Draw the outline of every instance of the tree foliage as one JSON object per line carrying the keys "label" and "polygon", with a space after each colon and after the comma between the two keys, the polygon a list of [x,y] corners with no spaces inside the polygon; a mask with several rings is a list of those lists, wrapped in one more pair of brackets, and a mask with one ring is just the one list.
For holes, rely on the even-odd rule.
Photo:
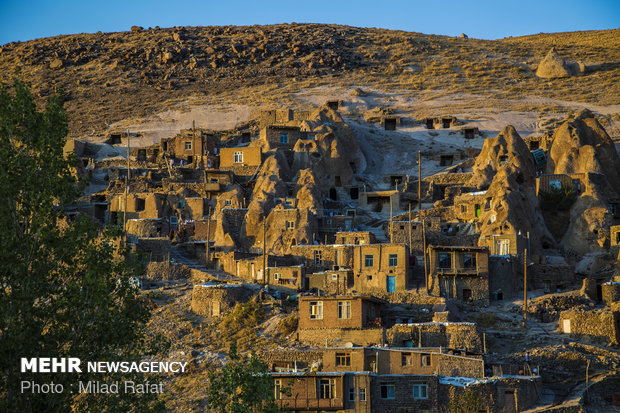
{"label": "tree foliage", "polygon": [[273,379],[268,373],[268,367],[263,361],[251,356],[245,360],[237,354],[236,345],[232,344],[229,356],[231,360],[219,373],[212,372],[209,376],[209,384],[208,397],[209,409],[222,413],[270,413],[281,412],[274,399],[275,388]]}
{"label": "tree foliage", "polygon": [[[43,110],[39,111],[26,83],[16,80],[12,87],[0,86],[0,363],[0,411],[125,411],[146,410],[152,406],[150,394],[138,399],[136,395],[79,394],[77,381],[141,380],[139,376],[90,375],[83,367],[81,374],[63,373],[32,374],[20,372],[20,358],[25,357],[76,357],[84,361],[128,360],[142,356],[146,343],[144,327],[149,315],[147,308],[129,281],[132,276],[139,275],[139,267],[115,247],[119,234],[112,229],[101,232],[86,218],[70,221],[64,214],[65,207],[73,205],[79,193],[78,181],[71,170],[76,159],[63,157],[63,149],[68,129],[66,116],[60,95],[51,96]],[[20,385],[22,381],[63,384],[63,393],[34,394],[29,392],[21,393]]]}
{"label": "tree foliage", "polygon": [[559,187],[550,187],[548,191],[540,191],[539,196],[542,209],[548,211],[562,211],[569,210],[578,197],[572,185],[562,185]]}

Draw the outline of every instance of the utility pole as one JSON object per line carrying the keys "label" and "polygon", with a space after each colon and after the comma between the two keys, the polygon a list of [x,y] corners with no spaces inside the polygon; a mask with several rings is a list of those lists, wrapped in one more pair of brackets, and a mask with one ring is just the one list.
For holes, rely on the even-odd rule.
{"label": "utility pole", "polygon": [[268,289],[267,268],[266,270],[267,264],[266,235],[266,223],[267,217],[265,216],[263,223],[263,272],[264,286]]}
{"label": "utility pole", "polygon": [[418,154],[418,210],[421,210],[421,184],[422,180],[421,167],[421,152],[419,149]]}
{"label": "utility pole", "polygon": [[193,168],[196,169],[197,161],[195,149],[196,145],[195,125],[195,121],[193,119],[192,124],[192,154]]}
{"label": "utility pole", "polygon": [[206,262],[207,268],[208,268],[210,261],[210,223],[211,219],[210,216],[210,212],[211,206],[209,201],[207,218],[208,216],[207,229],[206,250]]}
{"label": "utility pole", "polygon": [[127,214],[127,207],[129,187],[128,188],[129,183],[130,169],[130,153],[131,149],[130,144],[130,135],[128,129],[127,132],[127,172],[125,176],[125,187],[124,210],[124,216],[123,214],[124,221],[123,230],[125,234],[125,242],[127,238],[126,232]]}
{"label": "utility pole", "polygon": [[412,249],[412,231],[411,226],[412,228],[412,224],[411,219],[412,221],[411,212],[411,204],[409,201],[408,220],[408,225],[409,245],[409,255],[411,255]]}
{"label": "utility pole", "polygon": [[524,293],[523,314],[523,324],[525,328],[527,325],[527,262],[528,250],[524,248]]}
{"label": "utility pole", "polygon": [[426,252],[427,254],[426,248],[426,244],[425,225],[425,221],[426,220],[422,219],[423,231],[423,251],[424,269],[425,283],[425,287],[428,295],[429,290],[428,289],[428,272],[427,265]]}
{"label": "utility pole", "polygon": [[393,219],[392,200],[392,196],[390,196],[390,223],[389,227],[390,231],[390,243],[393,243]]}

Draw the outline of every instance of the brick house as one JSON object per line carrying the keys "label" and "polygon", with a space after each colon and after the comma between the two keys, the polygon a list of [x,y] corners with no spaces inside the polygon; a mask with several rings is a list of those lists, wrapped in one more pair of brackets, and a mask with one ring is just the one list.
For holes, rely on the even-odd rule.
{"label": "brick house", "polygon": [[306,133],[302,132],[299,127],[295,126],[275,125],[271,125],[261,129],[259,135],[260,139],[268,143],[270,148],[292,149],[298,140],[306,137]]}
{"label": "brick house", "polygon": [[386,292],[392,292],[401,291],[409,288],[410,280],[409,253],[405,244],[370,244],[366,245],[353,246],[353,259],[352,266],[354,274],[354,290],[361,292],[371,292],[374,290],[378,290]]}
{"label": "brick house", "polygon": [[220,169],[234,169],[238,167],[253,167],[255,168],[261,165],[262,160],[260,147],[238,147],[234,148],[222,148],[220,151]]}
{"label": "brick house", "polygon": [[361,345],[369,345],[382,344],[384,340],[384,332],[381,326],[381,314],[384,307],[387,302],[371,296],[341,296],[300,297],[299,302],[299,312],[298,337],[300,341],[308,344],[321,345],[337,342],[351,342]]}
{"label": "brick house", "polygon": [[488,303],[489,297],[488,248],[482,247],[434,246],[430,246],[428,250],[429,262],[429,273],[427,283],[427,289],[430,295],[456,299],[467,302],[477,302]]}

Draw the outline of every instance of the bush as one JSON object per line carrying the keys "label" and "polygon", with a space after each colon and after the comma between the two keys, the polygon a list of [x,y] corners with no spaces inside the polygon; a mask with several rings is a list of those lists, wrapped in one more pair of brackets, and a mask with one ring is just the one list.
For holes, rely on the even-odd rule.
{"label": "bush", "polygon": [[549,191],[539,191],[539,197],[541,204],[541,209],[549,211],[561,211],[568,210],[577,199],[577,194],[572,186],[563,185],[559,188],[550,188]]}

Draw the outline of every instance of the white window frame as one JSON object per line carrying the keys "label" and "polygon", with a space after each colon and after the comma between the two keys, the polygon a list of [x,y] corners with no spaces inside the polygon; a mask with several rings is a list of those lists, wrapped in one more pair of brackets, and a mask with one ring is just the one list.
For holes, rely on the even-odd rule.
{"label": "white window frame", "polygon": [[309,304],[309,318],[313,320],[322,320],[323,318],[323,302],[321,301],[311,301]]}
{"label": "white window frame", "polygon": [[241,151],[237,151],[235,152],[234,153],[234,163],[243,163],[244,161],[244,153]]}
{"label": "white window frame", "polygon": [[350,319],[351,317],[351,302],[349,301],[338,301],[338,319]]}
{"label": "white window frame", "polygon": [[192,141],[185,141],[184,144],[185,151],[191,151],[193,147],[192,145],[193,145]]}
{"label": "white window frame", "polygon": [[294,230],[295,228],[295,221],[286,221],[286,229],[289,230]]}

